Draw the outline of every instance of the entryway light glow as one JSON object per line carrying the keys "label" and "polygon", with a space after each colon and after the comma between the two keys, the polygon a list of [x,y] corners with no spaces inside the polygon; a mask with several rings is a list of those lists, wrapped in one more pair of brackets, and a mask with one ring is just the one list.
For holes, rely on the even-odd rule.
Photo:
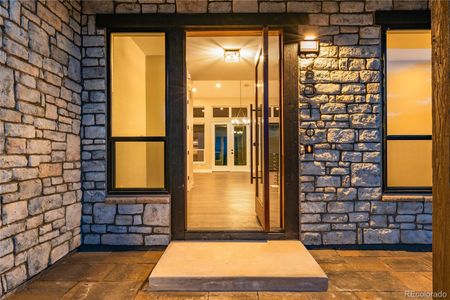
{"label": "entryway light glow", "polygon": [[318,52],[319,50],[319,43],[315,36],[313,35],[308,35],[304,37],[304,40],[301,40],[299,43],[299,49],[300,53],[311,53]]}
{"label": "entryway light glow", "polygon": [[193,93],[196,93],[197,92],[197,88],[193,87],[192,90]]}
{"label": "entryway light glow", "polygon": [[240,49],[225,49],[224,54],[224,60],[226,63],[239,62],[240,60]]}
{"label": "entryway light glow", "polygon": [[215,84],[216,88],[221,88],[221,83],[217,82],[219,83],[216,83],[216,86]]}

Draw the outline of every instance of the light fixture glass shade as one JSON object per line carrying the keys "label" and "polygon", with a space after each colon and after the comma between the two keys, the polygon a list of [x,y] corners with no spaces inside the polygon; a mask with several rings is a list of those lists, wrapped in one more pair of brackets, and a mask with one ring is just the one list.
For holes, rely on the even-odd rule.
{"label": "light fixture glass shade", "polygon": [[225,49],[224,56],[224,60],[226,63],[239,62],[240,60],[240,50],[238,49]]}
{"label": "light fixture glass shade", "polygon": [[314,53],[319,51],[319,42],[316,40],[303,40],[299,42],[299,45],[300,53]]}

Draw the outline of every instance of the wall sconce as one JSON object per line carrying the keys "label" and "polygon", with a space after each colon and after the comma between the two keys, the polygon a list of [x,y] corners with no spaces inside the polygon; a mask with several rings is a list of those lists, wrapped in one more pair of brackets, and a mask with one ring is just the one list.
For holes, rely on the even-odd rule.
{"label": "wall sconce", "polygon": [[319,41],[315,40],[301,40],[299,43],[299,52],[302,54],[312,53],[316,53],[319,52]]}
{"label": "wall sconce", "polygon": [[313,153],[314,149],[313,145],[304,145],[305,154],[311,154]]}
{"label": "wall sconce", "polygon": [[227,63],[232,63],[239,62],[240,60],[240,49],[225,49],[224,54],[224,61]]}

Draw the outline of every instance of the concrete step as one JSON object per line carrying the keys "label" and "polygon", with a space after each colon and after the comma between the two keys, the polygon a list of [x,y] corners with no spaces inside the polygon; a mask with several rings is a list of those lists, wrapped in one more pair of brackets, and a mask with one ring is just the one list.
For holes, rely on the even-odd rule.
{"label": "concrete step", "polygon": [[155,291],[327,291],[328,277],[300,241],[176,241],[171,242],[150,275],[149,280],[149,289]]}

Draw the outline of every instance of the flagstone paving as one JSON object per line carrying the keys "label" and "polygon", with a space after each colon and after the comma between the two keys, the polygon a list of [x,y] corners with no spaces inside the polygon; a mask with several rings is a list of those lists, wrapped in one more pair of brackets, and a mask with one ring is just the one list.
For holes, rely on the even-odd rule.
{"label": "flagstone paving", "polygon": [[[41,300],[58,299],[93,299],[124,300],[128,299],[151,300],[159,299],[164,300],[186,299],[225,300],[231,299],[246,300],[304,300],[352,299],[366,300],[415,299],[406,295],[404,291],[431,291],[432,286],[431,281],[432,275],[431,271],[432,257],[431,252],[352,250],[310,250],[311,253],[330,278],[328,292],[313,293],[267,292],[155,292],[147,290],[148,282],[147,278],[163,252],[159,251],[88,252],[75,252],[64,258],[27,284],[23,285],[13,294],[6,298],[10,300],[23,299]],[[419,299],[432,299],[423,297]]]}

